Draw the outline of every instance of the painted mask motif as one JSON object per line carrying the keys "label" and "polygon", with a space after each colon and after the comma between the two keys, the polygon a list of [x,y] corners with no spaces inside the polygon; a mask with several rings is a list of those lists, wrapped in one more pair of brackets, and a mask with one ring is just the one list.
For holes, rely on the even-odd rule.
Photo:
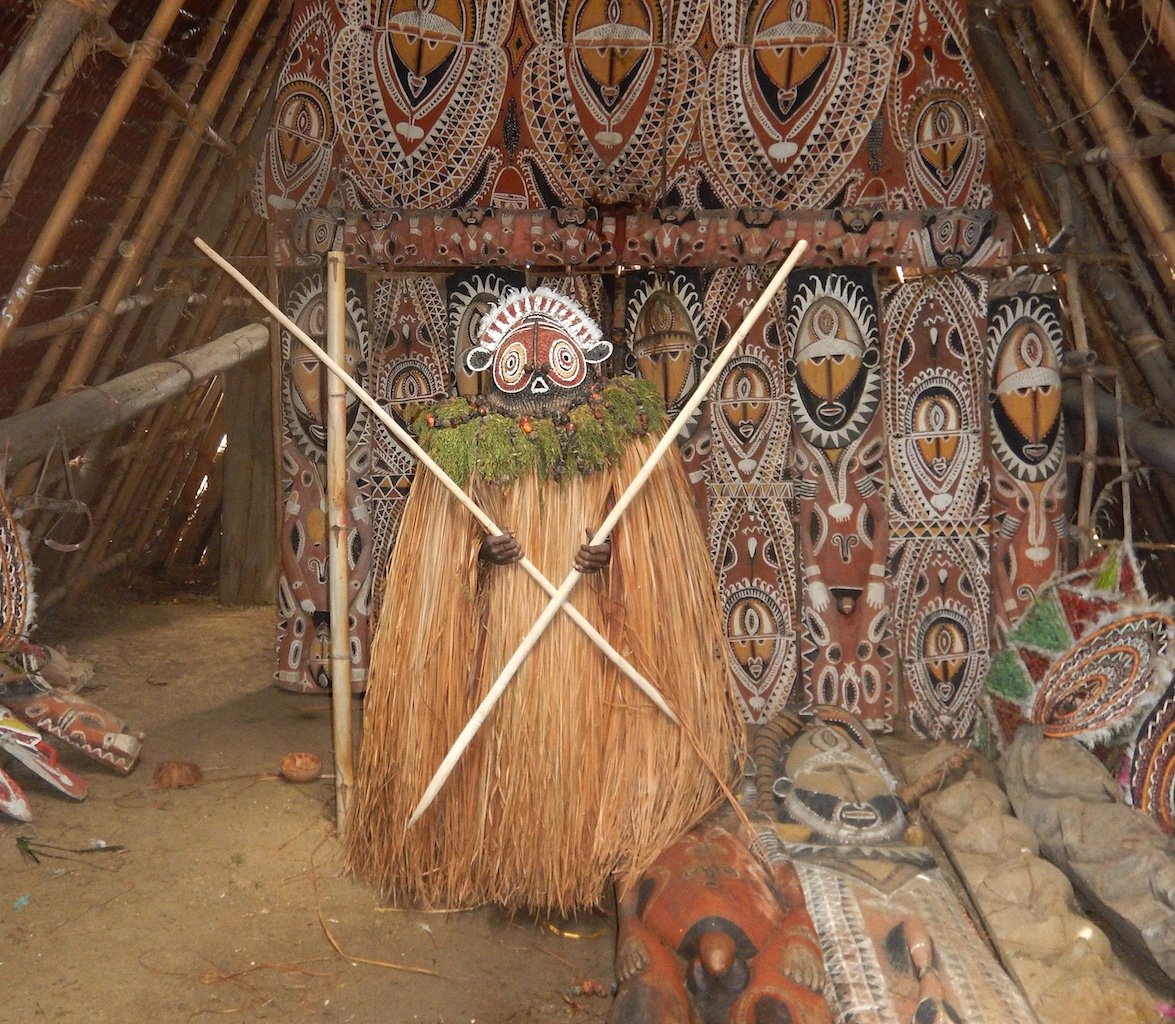
{"label": "painted mask motif", "polygon": [[549,415],[569,408],[585,397],[590,383],[589,366],[605,361],[612,352],[612,344],[602,338],[602,332],[581,307],[572,300],[548,288],[515,292],[484,316],[478,335],[478,344],[466,355],[466,366],[471,372],[490,371],[490,386],[487,396],[491,408],[510,415]]}
{"label": "painted mask motif", "polygon": [[795,821],[809,827],[823,840],[840,843],[872,843],[893,841],[901,836],[905,828],[905,817],[894,791],[892,778],[874,754],[840,728],[824,724],[807,727],[792,743],[784,763],[785,778],[776,783],[777,794],[783,797],[785,811]]}

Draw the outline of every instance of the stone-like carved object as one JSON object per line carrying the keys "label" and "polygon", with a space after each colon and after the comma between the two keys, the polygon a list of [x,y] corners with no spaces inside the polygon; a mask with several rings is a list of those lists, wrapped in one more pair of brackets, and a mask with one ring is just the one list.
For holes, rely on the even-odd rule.
{"label": "stone-like carved object", "polygon": [[1043,854],[1064,870],[1074,884],[1129,943],[1175,980],[1175,839],[1165,834],[1153,818],[1121,802],[1120,788],[1094,755],[1073,741],[1044,738],[1038,728],[1021,728],[1001,762],[1003,781],[1016,814],[1034,830]]}
{"label": "stone-like carved object", "polygon": [[828,978],[825,992],[836,1020],[855,1023],[999,1021],[1003,1024],[1029,1024],[1035,1020],[1022,994],[990,953],[925,847],[907,842],[905,810],[897,795],[895,782],[869,734],[845,711],[816,707],[809,723],[784,746],[775,787],[783,823],[763,842],[775,842],[772,860],[787,859],[795,866],[821,944]]}
{"label": "stone-like carved object", "polygon": [[1118,962],[1104,933],[1078,912],[1071,883],[1060,870],[1039,856],[1037,838],[1027,825],[1013,816],[1006,796],[994,783],[971,777],[925,799],[920,808],[954,864],[1006,968],[1017,979],[1042,1024],[1094,1024],[1109,1019],[1126,1024],[1158,1024],[1158,1012],[1145,990]]}

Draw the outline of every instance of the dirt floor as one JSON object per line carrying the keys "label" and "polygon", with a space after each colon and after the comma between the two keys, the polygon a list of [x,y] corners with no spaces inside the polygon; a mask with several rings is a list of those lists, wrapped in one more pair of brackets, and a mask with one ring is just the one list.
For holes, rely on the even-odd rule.
{"label": "dirt floor", "polygon": [[[70,802],[16,764],[10,767],[34,806],[31,825],[0,819],[0,1019],[25,1022],[151,1024],[193,1021],[484,1022],[499,1024],[605,1020],[609,999],[579,993],[584,981],[611,982],[615,924],[605,912],[567,923],[506,916],[491,908],[471,912],[419,914],[386,909],[372,890],[341,874],[337,855],[333,780],[292,785],[275,776],[280,759],[290,751],[316,751],[330,767],[329,698],[286,694],[271,685],[275,614],[271,608],[229,609],[202,595],[120,594],[117,599],[90,592],[82,606],[45,614],[34,637],[94,663],[95,679],[85,695],[148,734],[138,768],[125,778],[57,744],[64,762],[84,775],[91,789],[85,802]],[[206,781],[193,789],[158,789],[153,784],[154,769],[163,760],[186,760],[202,766]],[[19,838],[33,838],[39,864],[21,852]],[[97,844],[106,851],[78,853]]]}

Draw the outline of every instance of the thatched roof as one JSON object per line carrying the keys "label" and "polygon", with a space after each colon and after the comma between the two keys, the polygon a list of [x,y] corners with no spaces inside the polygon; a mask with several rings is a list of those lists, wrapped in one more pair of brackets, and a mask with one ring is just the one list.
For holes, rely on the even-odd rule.
{"label": "thatched roof", "polygon": [[[191,246],[199,234],[266,285],[266,227],[248,201],[274,81],[284,57],[280,35],[293,0],[10,0],[0,11],[0,297],[0,430],[11,429],[12,416],[207,343],[264,317]],[[1082,531],[1121,535],[1120,499],[1104,518],[1090,522],[1090,505],[1119,471],[1114,406],[1105,397],[1119,381],[1137,463],[1156,470],[1131,482],[1133,539],[1160,546],[1175,542],[1175,445],[1166,422],[1175,403],[1174,345],[1175,229],[1171,216],[1175,149],[1174,16],[1167,1],[1073,5],[1057,0],[972,4],[974,62],[986,91],[993,175],[1000,205],[1011,212],[1019,250],[1012,267],[1057,274],[1075,349],[1093,352],[1095,374],[1072,380],[1070,451],[1075,465],[1069,517]],[[93,511],[95,527],[83,549],[66,557],[44,552],[41,591],[57,598],[117,565],[189,567],[207,559],[219,504],[219,441],[225,431],[221,384],[211,377],[117,428],[67,437],[79,496]],[[13,498],[34,489],[40,459],[25,456],[8,465],[7,492]],[[47,474],[44,489],[62,497],[65,477],[58,461]],[[1100,419],[1099,439],[1082,452],[1082,433]],[[153,30],[163,37],[157,54],[138,41]],[[49,426],[39,443],[49,451],[55,431]],[[81,311],[68,328],[51,321]],[[32,519],[35,536],[50,527]]]}

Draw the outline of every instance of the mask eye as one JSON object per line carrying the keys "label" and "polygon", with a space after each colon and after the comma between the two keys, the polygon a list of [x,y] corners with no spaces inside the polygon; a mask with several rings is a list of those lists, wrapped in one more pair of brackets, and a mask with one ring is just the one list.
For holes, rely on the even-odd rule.
{"label": "mask eye", "polygon": [[494,377],[499,388],[505,392],[516,392],[523,386],[527,373],[526,367],[527,353],[525,345],[520,341],[511,341],[502,346],[496,357],[494,367]]}
{"label": "mask eye", "polygon": [[579,349],[569,339],[557,339],[551,347],[548,356],[551,380],[562,387],[574,387],[584,379],[586,374],[586,364]]}

